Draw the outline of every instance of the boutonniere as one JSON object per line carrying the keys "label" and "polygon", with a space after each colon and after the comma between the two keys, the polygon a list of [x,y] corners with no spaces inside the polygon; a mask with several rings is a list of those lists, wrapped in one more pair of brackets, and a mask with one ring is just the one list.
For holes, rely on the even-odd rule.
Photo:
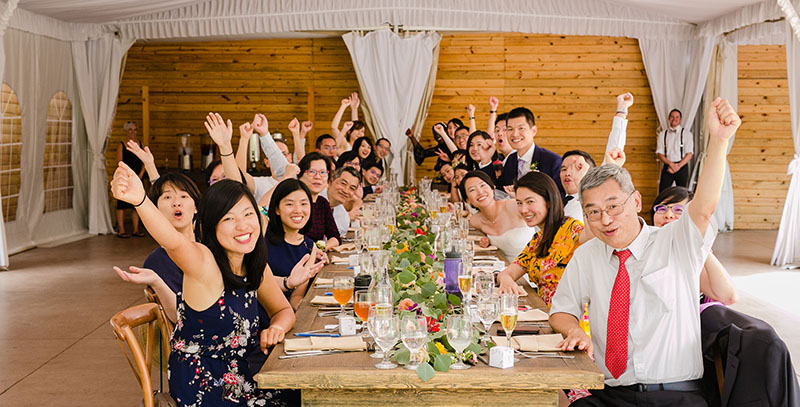
{"label": "boutonniere", "polygon": [[530,167],[529,165],[529,170],[532,171],[538,171],[538,162],[531,162]]}

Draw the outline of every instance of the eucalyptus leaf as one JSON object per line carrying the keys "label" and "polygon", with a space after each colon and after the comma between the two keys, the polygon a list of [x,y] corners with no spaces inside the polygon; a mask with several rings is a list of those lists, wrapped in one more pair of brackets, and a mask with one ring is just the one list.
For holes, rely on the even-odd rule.
{"label": "eucalyptus leaf", "polygon": [[456,306],[460,306],[461,304],[461,299],[457,296],[453,294],[449,294],[448,297],[449,302],[454,305]]}
{"label": "eucalyptus leaf", "polygon": [[418,366],[417,371],[418,376],[423,382],[427,382],[434,376],[435,372],[433,368],[429,363],[423,363]]}
{"label": "eucalyptus leaf", "polygon": [[397,279],[399,280],[401,284],[405,285],[416,279],[416,277],[413,273],[406,270],[404,270],[397,275]]}
{"label": "eucalyptus leaf", "polygon": [[435,293],[437,289],[436,285],[432,282],[428,282],[421,286],[422,290],[421,294],[425,297],[429,297]]}
{"label": "eucalyptus leaf", "polygon": [[403,258],[400,263],[399,262],[398,268],[404,269],[411,265],[407,258]]}
{"label": "eucalyptus leaf", "polygon": [[434,357],[434,370],[441,372],[448,372],[451,364],[453,364],[452,359],[449,355],[445,355],[439,354]]}
{"label": "eucalyptus leaf", "polygon": [[401,365],[407,365],[410,361],[410,352],[405,346],[401,346],[395,353],[394,356],[397,363]]}

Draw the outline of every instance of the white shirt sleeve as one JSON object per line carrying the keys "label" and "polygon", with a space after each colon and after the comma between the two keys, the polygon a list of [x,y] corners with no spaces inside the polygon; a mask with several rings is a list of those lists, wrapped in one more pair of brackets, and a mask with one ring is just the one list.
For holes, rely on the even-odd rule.
{"label": "white shirt sleeve", "polygon": [[628,120],[615,116],[613,119],[611,132],[610,132],[607,144],[606,151],[607,152],[617,147],[623,150],[625,146],[626,142],[626,131]]}
{"label": "white shirt sleeve", "polygon": [[260,177],[253,177],[254,187],[254,197],[256,198],[256,202],[259,202],[264,195],[265,195],[273,188],[279,183],[272,177]]}
{"label": "white shirt sleeve", "polygon": [[583,268],[579,258],[582,247],[578,247],[575,252],[572,259],[567,265],[559,282],[551,303],[550,315],[557,313],[567,313],[572,315],[579,320],[583,314],[583,304],[588,302],[589,291],[585,285],[589,276],[590,270]]}
{"label": "white shirt sleeve", "polygon": [[692,267],[682,268],[694,272],[690,277],[698,277],[701,271],[706,258],[710,252],[717,233],[716,223],[713,217],[707,226],[705,233],[701,233],[689,215],[688,206],[684,209],[685,213],[681,218],[663,227],[663,231],[669,233],[666,237],[672,242],[671,246],[674,251],[674,255],[689,262]]}
{"label": "white shirt sleeve", "polygon": [[659,133],[656,133],[657,142],[656,149],[656,154],[662,154],[666,156],[666,154],[664,142],[664,131],[663,131]]}
{"label": "white shirt sleeve", "polygon": [[286,158],[277,146],[277,145],[270,135],[268,134],[259,138],[261,147],[270,164],[270,168],[277,178],[280,179],[285,175],[286,166],[289,164]]}
{"label": "white shirt sleeve", "polygon": [[683,137],[684,139],[684,154],[694,153],[693,149],[694,145],[694,138],[692,132],[685,128]]}

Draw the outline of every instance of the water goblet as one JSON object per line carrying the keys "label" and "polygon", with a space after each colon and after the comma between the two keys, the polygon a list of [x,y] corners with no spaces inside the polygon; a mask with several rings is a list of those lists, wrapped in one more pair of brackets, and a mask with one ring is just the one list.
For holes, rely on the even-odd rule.
{"label": "water goblet", "polygon": [[455,361],[449,368],[459,370],[469,369],[470,367],[462,362],[464,350],[468,347],[472,339],[472,327],[471,318],[466,315],[451,315],[447,317],[446,326],[446,334],[449,344],[453,347],[456,352]]}
{"label": "water goblet", "polygon": [[375,365],[377,369],[393,369],[398,366],[390,360],[390,351],[395,345],[399,338],[399,322],[397,316],[391,315],[377,315],[372,324],[372,332],[376,342],[383,352],[383,358],[381,362]]}
{"label": "water goblet", "polygon": [[423,317],[410,316],[406,317],[401,320],[401,339],[403,343],[410,352],[410,357],[409,362],[404,368],[415,371],[419,364],[419,352],[424,346],[427,339],[427,320]]}

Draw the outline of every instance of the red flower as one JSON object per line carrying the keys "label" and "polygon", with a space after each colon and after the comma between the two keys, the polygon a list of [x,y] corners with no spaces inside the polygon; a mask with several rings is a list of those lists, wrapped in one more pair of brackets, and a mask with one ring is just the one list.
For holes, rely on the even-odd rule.
{"label": "red flower", "polygon": [[418,235],[426,235],[426,231],[425,233],[421,228],[417,228],[415,232]]}
{"label": "red flower", "polygon": [[227,384],[231,384],[232,385],[237,383],[237,380],[235,375],[229,372],[223,375],[223,379]]}
{"label": "red flower", "polygon": [[434,333],[439,332],[440,328],[439,323],[434,319],[426,316],[427,322],[428,333]]}
{"label": "red flower", "polygon": [[221,298],[216,302],[221,306],[224,305],[224,300],[225,299]]}

